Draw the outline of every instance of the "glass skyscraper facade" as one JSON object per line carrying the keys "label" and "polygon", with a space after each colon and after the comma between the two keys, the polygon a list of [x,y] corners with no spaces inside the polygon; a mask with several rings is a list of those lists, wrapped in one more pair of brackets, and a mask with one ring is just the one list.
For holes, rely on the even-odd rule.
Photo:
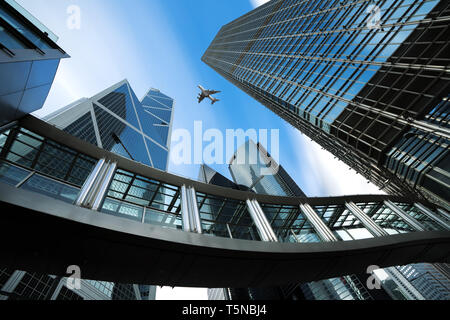
{"label": "glass skyscraper facade", "polygon": [[13,0],[0,1],[0,109],[2,116],[0,120],[0,126],[24,116],[43,107],[53,81],[61,59],[70,57],[55,43],[58,39],[55,35]]}
{"label": "glass skyscraper facade", "polygon": [[174,100],[155,89],[150,89],[141,101],[137,98],[127,80],[118,83],[89,99],[85,98],[80,100],[45,117],[44,120],[69,133],[99,147],[144,164],[165,171],[167,171]]}
{"label": "glass skyscraper facade", "polygon": [[327,150],[388,193],[407,195],[429,200],[449,208],[449,120],[448,116],[449,72],[448,1],[431,0],[413,1],[350,1],[328,0],[315,1],[285,0],[272,0],[222,27],[201,59],[227,79],[314,140]]}

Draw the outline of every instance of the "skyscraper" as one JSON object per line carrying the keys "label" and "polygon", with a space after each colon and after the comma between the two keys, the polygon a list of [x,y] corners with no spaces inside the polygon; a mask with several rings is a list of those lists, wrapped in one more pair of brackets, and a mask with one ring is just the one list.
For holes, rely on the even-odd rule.
{"label": "skyscraper", "polygon": [[138,99],[127,80],[123,80],[89,99],[83,98],[45,117],[44,120],[71,134],[106,150],[114,152],[122,156],[164,171],[167,170],[174,100],[155,89],[150,89],[142,100]]}
{"label": "skyscraper", "polygon": [[[48,122],[76,137],[125,157],[162,170],[167,171],[173,108],[174,101],[156,89],[150,89],[140,102],[128,83],[125,79],[118,83],[89,99],[83,98],[43,118]],[[0,273],[3,281],[0,286],[4,294],[0,299],[71,300],[78,300],[82,299],[91,300],[151,300],[155,298],[156,287],[147,285],[138,285],[86,280],[81,280],[81,290],[70,289],[67,284],[67,278],[62,278],[17,270],[1,269]],[[59,159],[56,152],[52,157],[43,157],[48,160],[37,164],[54,172],[60,167]],[[81,162],[73,168],[73,173],[77,172],[71,181],[76,184],[79,174],[83,175],[84,169],[91,164]],[[30,137],[27,142],[34,147],[38,147],[39,142]],[[104,210],[108,211],[113,204],[105,203]],[[21,152],[27,152],[27,146],[20,146]],[[50,194],[55,190],[49,190]]]}
{"label": "skyscraper", "polygon": [[222,27],[202,58],[205,63],[319,144],[366,178],[389,193],[424,198],[450,208],[449,167],[449,79],[449,1],[338,1],[334,0],[306,1],[272,0]]}
{"label": "skyscraper", "polygon": [[2,115],[0,122],[0,126],[42,108],[49,92],[61,59],[70,57],[55,43],[59,38],[23,8],[13,0],[1,0],[0,5],[0,107]]}

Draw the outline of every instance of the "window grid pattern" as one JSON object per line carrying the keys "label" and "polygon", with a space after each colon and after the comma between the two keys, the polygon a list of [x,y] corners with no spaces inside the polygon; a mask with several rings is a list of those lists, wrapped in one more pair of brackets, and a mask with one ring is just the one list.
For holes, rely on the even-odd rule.
{"label": "window grid pattern", "polygon": [[3,141],[3,147],[0,154],[0,158],[24,168],[31,170],[52,178],[77,187],[81,187],[94,167],[97,161],[87,156],[35,134],[23,128],[15,128],[0,135],[0,145]]}
{"label": "window grid pattern", "polygon": [[[163,183],[134,174],[124,170],[118,169],[114,177],[108,192],[108,197],[105,201],[102,211],[106,213],[115,215],[134,220],[170,228],[181,229],[181,217],[180,188]],[[145,212],[145,218],[142,217]]]}
{"label": "window grid pattern", "polygon": [[[418,1],[407,0],[387,1],[299,1],[278,0],[269,2],[228,24],[221,29],[201,59],[227,79],[242,89],[375,184],[390,193],[429,199],[434,198],[379,165],[384,159],[386,151],[397,141],[412,119],[422,120],[422,115],[433,108],[442,96],[448,94],[449,85],[448,66],[450,62],[448,38],[449,25],[445,22],[450,13],[450,7],[447,1],[428,0]],[[369,10],[372,5],[377,5],[381,11],[380,28],[369,29],[367,24],[371,14]]]}
{"label": "window grid pattern", "polygon": [[34,273],[25,273],[22,279],[18,284],[13,293],[24,298],[28,300],[44,300],[46,299],[50,290],[54,284],[54,282],[60,280],[51,277],[47,275],[41,275]]}
{"label": "window grid pattern", "polygon": [[84,300],[83,297],[82,297],[73,291],[64,286],[62,286],[58,295],[56,298],[56,300],[67,301],[77,301]]}

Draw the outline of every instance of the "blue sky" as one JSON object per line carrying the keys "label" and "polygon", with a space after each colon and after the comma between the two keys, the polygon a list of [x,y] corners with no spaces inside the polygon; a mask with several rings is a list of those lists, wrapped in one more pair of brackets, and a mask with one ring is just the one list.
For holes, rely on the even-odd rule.
{"label": "blue sky", "polygon": [[[63,60],[44,108],[35,115],[42,116],[82,97],[90,97],[111,85],[126,78],[131,84],[138,97],[142,97],[149,87],[156,87],[176,100],[174,128],[185,128],[192,131],[194,121],[202,120],[204,129],[217,128],[225,134],[225,129],[280,129],[280,162],[309,196],[322,196],[355,193],[379,193],[377,189],[345,166],[271,112],[224,79],[200,60],[204,52],[222,25],[253,9],[262,0],[126,0],[17,0],[27,9],[60,37],[58,44],[71,55],[70,59]],[[196,104],[197,84],[224,91],[217,97],[222,100],[213,107],[207,102]],[[81,29],[71,31],[67,26],[67,8],[71,5],[77,5],[81,10]],[[194,178],[198,176],[198,165],[175,165],[171,163],[168,169],[174,173]],[[212,165],[216,170],[229,177],[226,165]]]}
{"label": "blue sky", "polygon": [[[16,0],[61,38],[58,43],[72,58],[62,61],[45,107],[35,115],[43,116],[82,97],[90,97],[121,80],[128,79],[138,97],[142,97],[151,86],[176,99],[174,129],[183,128],[192,131],[194,121],[202,120],[204,129],[216,128],[225,133],[225,129],[280,129],[280,162],[308,196],[319,196],[370,193],[381,193],[376,188],[308,139],[277,116],[223,78],[201,61],[201,57],[221,26],[246,13],[264,0],[229,0],[225,1],[211,0]],[[198,83],[210,89],[223,90],[218,97],[222,100],[213,107],[207,102],[199,105],[196,100]],[[67,26],[67,8],[71,5],[77,5],[81,10],[81,29],[71,31]],[[198,165],[175,165],[171,163],[168,170],[174,173],[194,178],[198,177]],[[214,165],[211,167],[229,177],[226,165]]]}

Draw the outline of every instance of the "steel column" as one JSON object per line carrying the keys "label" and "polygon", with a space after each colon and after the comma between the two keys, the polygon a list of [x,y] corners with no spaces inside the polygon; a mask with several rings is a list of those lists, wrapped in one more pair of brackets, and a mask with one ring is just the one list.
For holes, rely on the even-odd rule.
{"label": "steel column", "polygon": [[103,176],[97,192],[96,192],[92,207],[93,210],[97,211],[102,208],[101,207],[102,204],[108,191],[109,186],[110,186],[116,170],[117,168],[117,163],[110,163],[106,171],[104,176]]}
{"label": "steel column", "polygon": [[300,209],[301,211],[305,216],[308,221],[313,227],[318,234],[322,241],[328,242],[337,241],[338,241],[338,239],[328,227],[319,217],[312,207],[308,204],[300,204]]}
{"label": "steel column", "polygon": [[190,233],[191,229],[190,218],[188,201],[187,190],[186,186],[184,184],[181,188],[181,212],[182,216],[183,230]]}
{"label": "steel column", "polygon": [[184,184],[181,188],[181,199],[183,230],[187,232],[193,232],[197,233],[202,234],[202,229],[201,220],[198,208],[196,193],[195,189],[192,187],[186,187]]}
{"label": "steel column", "polygon": [[267,232],[270,239],[274,242],[278,242],[278,239],[275,233],[272,228],[272,227],[258,201],[256,200],[252,200],[254,207],[257,211],[263,225]]}
{"label": "steel column", "polygon": [[187,191],[188,195],[188,201],[190,209],[189,211],[190,213],[192,225],[194,229],[192,231],[197,233],[202,234],[202,227],[201,220],[198,207],[197,197],[195,189],[193,187],[189,187]]}
{"label": "steel column", "polygon": [[414,206],[417,208],[431,219],[442,226],[447,230],[450,230],[450,223],[449,223],[435,213],[430,210],[423,205],[419,203],[415,203]]}
{"label": "steel column", "polygon": [[347,202],[345,205],[348,210],[355,216],[372,235],[376,237],[389,236],[389,234],[382,228],[377,224],[353,202]]}
{"label": "steel column", "polygon": [[438,208],[437,211],[444,217],[448,220],[450,220],[450,214],[444,210],[440,208]]}
{"label": "steel column", "polygon": [[106,161],[105,159],[100,159],[97,163],[95,167],[84,184],[77,199],[75,204],[78,206],[83,206],[88,196],[90,191],[98,177]]}
{"label": "steel column", "polygon": [[248,210],[257,228],[257,230],[262,240],[268,242],[276,242],[277,240],[276,238],[274,239],[270,231],[271,229],[270,224],[268,228],[263,219],[259,210],[255,205],[255,204],[254,200],[247,200],[246,202]]}
{"label": "steel column", "polygon": [[388,208],[392,210],[394,214],[395,214],[403,220],[414,229],[417,231],[426,231],[426,229],[415,219],[409,215],[391,201],[387,200],[388,201],[384,201],[384,203]]}

